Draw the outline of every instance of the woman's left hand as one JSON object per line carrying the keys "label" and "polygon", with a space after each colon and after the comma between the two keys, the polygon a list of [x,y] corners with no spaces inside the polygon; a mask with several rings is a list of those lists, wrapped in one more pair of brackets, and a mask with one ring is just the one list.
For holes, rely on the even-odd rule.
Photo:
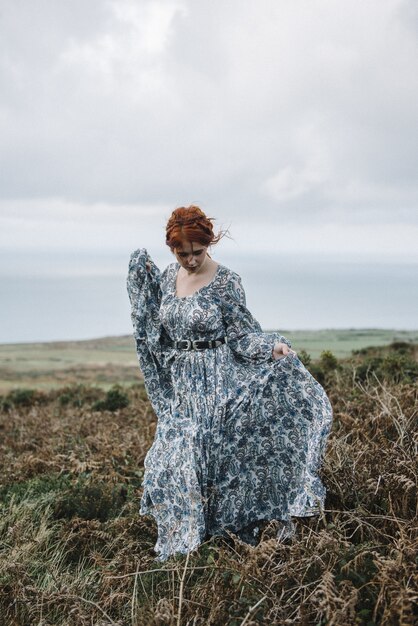
{"label": "woman's left hand", "polygon": [[297,355],[296,354],[296,352],[290,348],[287,344],[279,342],[276,342],[274,346],[272,355],[274,359],[278,359],[283,358],[289,354]]}

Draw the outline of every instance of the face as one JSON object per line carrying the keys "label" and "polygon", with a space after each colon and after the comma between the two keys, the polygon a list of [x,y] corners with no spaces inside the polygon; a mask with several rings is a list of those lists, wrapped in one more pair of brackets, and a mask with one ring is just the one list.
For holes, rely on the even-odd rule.
{"label": "face", "polygon": [[208,247],[203,245],[198,242],[184,242],[181,248],[175,248],[174,253],[179,264],[189,272],[194,273],[198,271],[205,261]]}

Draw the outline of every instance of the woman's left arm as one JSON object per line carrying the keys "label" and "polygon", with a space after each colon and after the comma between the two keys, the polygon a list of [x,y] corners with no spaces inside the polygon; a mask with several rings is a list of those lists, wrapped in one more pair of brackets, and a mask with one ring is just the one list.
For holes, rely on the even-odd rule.
{"label": "woman's left arm", "polygon": [[290,353],[296,354],[291,348],[290,341],[278,333],[271,333],[263,332],[259,323],[253,316],[246,306],[246,297],[240,276],[234,272],[231,272],[228,282],[221,287],[220,300],[228,344],[235,353],[246,360],[254,362],[262,362],[283,357]]}

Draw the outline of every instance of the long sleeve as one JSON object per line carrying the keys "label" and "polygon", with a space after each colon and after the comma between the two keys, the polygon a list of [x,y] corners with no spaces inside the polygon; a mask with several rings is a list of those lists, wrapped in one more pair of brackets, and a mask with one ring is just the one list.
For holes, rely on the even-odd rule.
{"label": "long sleeve", "polygon": [[231,271],[227,282],[222,285],[219,295],[223,318],[225,326],[228,345],[239,358],[245,361],[260,363],[273,359],[272,351],[276,342],[286,343],[291,348],[290,342],[277,332],[263,332],[259,323],[253,316],[246,306],[246,295],[239,275]]}
{"label": "long sleeve", "polygon": [[[130,257],[127,281],[127,289],[131,306],[131,319],[139,364],[144,377],[145,386],[151,402],[158,418],[167,410],[167,403],[172,394],[172,384],[169,366],[169,351],[165,349],[166,338],[164,329],[159,318],[159,311],[161,300],[161,273],[150,257],[146,249],[142,248],[134,251]],[[150,272],[145,268],[148,261],[150,268]]]}

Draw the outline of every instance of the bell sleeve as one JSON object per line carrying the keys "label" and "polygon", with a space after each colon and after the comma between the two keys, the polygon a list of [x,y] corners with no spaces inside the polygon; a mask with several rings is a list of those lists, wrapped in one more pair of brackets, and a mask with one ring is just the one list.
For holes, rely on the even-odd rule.
{"label": "bell sleeve", "polygon": [[[152,260],[145,248],[134,250],[130,256],[127,280],[127,289],[131,307],[131,318],[137,356],[144,380],[146,390],[157,417],[161,417],[168,408],[169,400],[173,395],[173,391],[170,370],[170,359],[173,351],[168,346],[168,336],[159,319],[159,311],[161,300],[161,272]],[[147,261],[150,266],[150,270],[145,269]]]}
{"label": "bell sleeve", "polygon": [[286,343],[291,348],[291,342],[278,332],[263,332],[259,323],[253,316],[246,306],[246,297],[240,276],[234,272],[230,272],[229,280],[223,285],[220,295],[220,301],[224,326],[226,331],[227,343],[238,359],[246,362],[261,363],[274,360],[273,355],[273,349],[276,342]]}

